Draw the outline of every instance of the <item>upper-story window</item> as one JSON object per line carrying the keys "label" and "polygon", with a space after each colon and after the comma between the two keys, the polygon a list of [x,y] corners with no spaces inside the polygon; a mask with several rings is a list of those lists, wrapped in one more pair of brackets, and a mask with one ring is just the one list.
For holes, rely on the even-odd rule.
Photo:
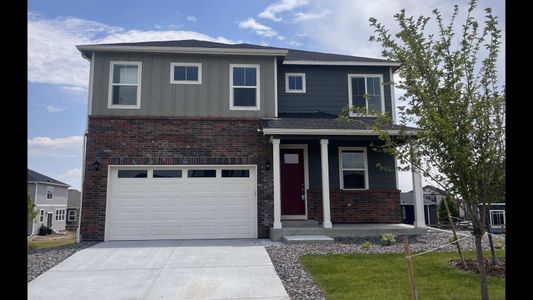
{"label": "upper-story window", "polygon": [[47,193],[46,198],[49,199],[53,199],[53,194],[54,188],[50,186],[48,186],[47,189]]}
{"label": "upper-story window", "polygon": [[109,108],[113,108],[136,109],[140,108],[141,82],[141,74],[142,64],[141,62],[121,61],[110,61],[110,76],[109,99]]}
{"label": "upper-story window", "polygon": [[230,110],[259,110],[260,108],[259,65],[230,64]]}
{"label": "upper-story window", "polygon": [[306,91],[306,86],[305,73],[286,73],[285,75],[285,79],[286,93],[305,93]]}
{"label": "upper-story window", "polygon": [[[354,106],[355,107],[363,108],[367,115],[372,115],[372,112],[384,112],[384,94],[382,82],[384,76],[376,74],[369,75],[361,74],[348,74],[349,98],[349,103],[350,107]],[[352,113],[351,116],[357,115]]]}
{"label": "upper-story window", "polygon": [[339,153],[340,189],[368,189],[368,174],[367,159],[366,148],[356,147],[339,147]]}
{"label": "upper-story window", "polygon": [[202,84],[202,63],[181,63],[175,62],[171,63],[170,76],[170,84]]}

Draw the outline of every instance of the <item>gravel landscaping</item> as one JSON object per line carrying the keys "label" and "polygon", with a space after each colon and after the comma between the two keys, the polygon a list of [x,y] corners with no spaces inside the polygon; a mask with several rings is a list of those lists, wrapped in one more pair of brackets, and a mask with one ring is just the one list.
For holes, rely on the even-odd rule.
{"label": "gravel landscaping", "polygon": [[94,245],[99,242],[81,242],[53,248],[49,248],[32,250],[28,250],[27,272],[27,282],[31,281],[38,276],[61,262],[78,251],[83,249]]}
{"label": "gravel landscaping", "polygon": [[[300,256],[308,254],[331,254],[354,253],[403,253],[403,237],[397,237],[396,244],[389,246],[382,246],[381,241],[379,237],[368,237],[364,238],[336,238],[334,243],[317,243],[285,245],[286,244],[269,246],[265,247],[282,282],[291,299],[325,299],[323,294],[309,275],[304,269],[299,260]],[[433,249],[450,242],[449,238],[452,234],[438,231],[428,231],[427,234],[409,238],[411,252],[420,252]],[[462,240],[459,242],[463,250],[475,250],[475,245],[473,237]],[[456,251],[457,247],[453,243],[436,251]],[[489,250],[488,237],[483,237],[483,248]],[[366,241],[372,242],[372,246],[366,249],[360,246]],[[503,241],[503,247],[505,247],[505,240],[495,235],[493,241]]]}

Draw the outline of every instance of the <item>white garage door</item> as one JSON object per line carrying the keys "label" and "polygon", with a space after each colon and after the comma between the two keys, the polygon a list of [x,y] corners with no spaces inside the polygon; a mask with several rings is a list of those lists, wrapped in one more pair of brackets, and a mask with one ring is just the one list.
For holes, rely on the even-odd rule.
{"label": "white garage door", "polygon": [[106,223],[106,240],[186,239],[227,238],[257,238],[256,180],[255,168],[250,166],[198,167],[170,166],[158,167],[123,166],[110,168],[109,172]]}

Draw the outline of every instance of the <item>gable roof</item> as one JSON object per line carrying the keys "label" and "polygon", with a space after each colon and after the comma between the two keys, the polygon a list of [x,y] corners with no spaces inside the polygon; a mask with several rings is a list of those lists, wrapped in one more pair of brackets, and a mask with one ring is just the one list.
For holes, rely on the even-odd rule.
{"label": "gable roof", "polygon": [[399,67],[399,63],[383,59],[354,56],[336,54],[319,52],[293,49],[276,47],[263,46],[245,43],[231,44],[190,39],[188,40],[178,40],[156,41],[121,43],[95,44],[78,45],[76,46],[84,57],[90,57],[90,52],[95,51],[121,51],[144,52],[185,53],[214,54],[266,55],[283,56],[285,58],[283,64],[314,64],[337,65],[378,65]]}
{"label": "gable roof", "polygon": [[29,169],[27,169],[27,182],[29,183],[31,182],[36,183],[34,182],[41,183],[46,183],[68,187],[71,186],[67,184],[42,174]]}

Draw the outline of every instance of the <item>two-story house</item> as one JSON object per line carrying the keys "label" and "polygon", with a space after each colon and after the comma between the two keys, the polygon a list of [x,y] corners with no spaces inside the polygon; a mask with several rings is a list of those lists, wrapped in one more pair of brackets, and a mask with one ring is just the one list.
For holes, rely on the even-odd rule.
{"label": "two-story house", "polygon": [[[90,62],[90,72],[87,131],[85,137],[85,164],[83,173],[81,234],[83,240],[117,240],[227,238],[278,238],[287,224],[295,220],[312,220],[325,229],[334,229],[342,224],[401,224],[400,194],[394,157],[370,148],[371,143],[380,144],[377,135],[365,125],[373,122],[371,117],[354,117],[364,122],[339,123],[335,119],[344,106],[354,105],[395,115],[394,88],[389,83],[400,64],[386,60],[244,44],[227,44],[193,40],[84,45],[77,46],[83,57]],[[387,130],[395,135],[401,127],[393,125]],[[419,173],[413,174],[421,191]],[[424,224],[423,214],[415,224]],[[378,168],[378,163],[395,171]]]}
{"label": "two-story house", "polygon": [[55,231],[61,231],[65,230],[66,215],[68,192],[69,185],[29,169],[27,171],[27,191],[35,205],[35,209],[38,213],[31,224],[28,225],[28,235],[38,234],[40,226],[44,226],[52,229]]}

